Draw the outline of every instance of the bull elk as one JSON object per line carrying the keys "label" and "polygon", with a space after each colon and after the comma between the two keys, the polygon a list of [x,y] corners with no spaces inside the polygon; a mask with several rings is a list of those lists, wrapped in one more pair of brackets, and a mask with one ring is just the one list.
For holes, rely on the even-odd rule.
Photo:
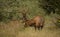
{"label": "bull elk", "polygon": [[36,16],[33,18],[29,20],[28,18],[27,20],[26,13],[27,12],[22,12],[23,18],[24,23],[25,23],[24,27],[31,26],[32,26],[36,29],[34,30],[38,29],[39,31],[40,27],[42,29],[44,25],[45,20],[44,17],[40,16]]}
{"label": "bull elk", "polygon": [[35,17],[30,20],[26,20],[25,23],[25,27],[30,26],[34,26],[35,27],[35,31],[37,27],[39,31],[40,27],[42,29],[44,25],[44,21],[43,17],[39,16],[37,16]]}

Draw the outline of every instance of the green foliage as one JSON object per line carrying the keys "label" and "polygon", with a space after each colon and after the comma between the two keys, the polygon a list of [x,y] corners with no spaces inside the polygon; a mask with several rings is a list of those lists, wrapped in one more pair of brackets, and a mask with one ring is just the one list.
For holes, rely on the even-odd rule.
{"label": "green foliage", "polygon": [[39,4],[40,2],[39,6],[42,7],[49,15],[51,12],[55,13],[59,13],[54,11],[57,9],[60,11],[60,0],[39,0]]}
{"label": "green foliage", "polygon": [[[0,19],[2,21],[3,20],[7,21],[7,20],[20,20],[22,18],[22,14],[20,13],[25,12],[23,10],[25,8],[25,10],[27,10],[28,7],[28,11],[26,11],[27,12],[27,15],[30,18],[37,15],[43,15],[44,16],[46,14],[45,11],[47,11],[47,14],[49,13],[50,14],[52,11],[55,10],[55,8],[58,8],[58,10],[56,13],[60,14],[59,7],[60,4],[57,4],[58,3],[59,3],[57,0],[54,1],[54,0],[49,0],[49,1],[48,0],[0,0]],[[53,8],[53,10],[50,10],[49,6],[51,5],[52,8]],[[40,8],[39,8],[39,5],[40,5]],[[47,8],[46,6],[48,6]],[[56,2],[57,1],[57,3]],[[47,4],[49,4],[47,5]],[[44,7],[42,8],[42,7]],[[45,8],[43,9],[43,8]],[[47,1],[48,1],[48,2]],[[53,2],[54,2],[54,3]],[[55,3],[56,3],[56,4]],[[53,5],[52,5],[53,4]],[[44,10],[45,9],[45,10]],[[22,10],[22,11],[21,10]],[[51,11],[51,12],[50,11]],[[59,11],[59,12],[58,12]]]}
{"label": "green foliage", "polygon": [[[0,0],[0,14],[1,12],[0,16],[1,16],[0,20],[5,20],[3,21],[12,20],[17,20],[22,18],[22,14],[21,13],[25,11],[20,12],[22,11],[20,10],[23,10],[25,8],[26,11],[28,7],[27,15],[29,18],[34,17],[32,16],[44,14],[43,8],[41,12],[41,10],[38,6],[38,0]],[[41,14],[38,14],[39,13]]]}

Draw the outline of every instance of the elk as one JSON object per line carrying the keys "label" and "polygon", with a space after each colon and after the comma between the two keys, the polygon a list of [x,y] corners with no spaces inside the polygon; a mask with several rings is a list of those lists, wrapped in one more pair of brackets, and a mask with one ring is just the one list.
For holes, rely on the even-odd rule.
{"label": "elk", "polygon": [[39,31],[40,27],[42,29],[44,25],[45,19],[44,21],[44,17],[40,16],[35,16],[35,17],[31,19],[27,19],[27,17],[26,12],[22,12],[23,18],[24,23],[25,23],[24,27],[32,26],[36,29],[34,30],[38,29]]}

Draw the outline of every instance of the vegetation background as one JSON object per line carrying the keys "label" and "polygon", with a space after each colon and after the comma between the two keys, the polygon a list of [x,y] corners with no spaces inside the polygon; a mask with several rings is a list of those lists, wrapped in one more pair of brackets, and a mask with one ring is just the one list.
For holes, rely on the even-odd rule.
{"label": "vegetation background", "polygon": [[[0,37],[60,37],[60,0],[0,0]],[[22,10],[26,10],[26,12],[28,18],[29,19],[33,18],[33,17],[38,15],[46,17],[45,18],[45,25],[43,29],[38,31],[39,30],[35,31],[33,27],[29,27],[25,29],[23,28],[24,24],[23,22],[22,24],[22,14],[20,13],[25,12],[25,11]]]}

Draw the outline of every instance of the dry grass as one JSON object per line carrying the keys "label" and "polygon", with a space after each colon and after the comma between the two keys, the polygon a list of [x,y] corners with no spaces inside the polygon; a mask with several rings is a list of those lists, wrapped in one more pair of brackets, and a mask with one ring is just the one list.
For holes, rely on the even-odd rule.
{"label": "dry grass", "polygon": [[35,32],[34,27],[29,27],[24,30],[23,28],[23,24],[19,21],[11,21],[7,23],[5,23],[1,22],[0,25],[0,37],[60,37],[60,29],[58,28],[54,25],[52,23],[50,19],[46,19],[45,25],[46,24],[42,30],[36,30]]}
{"label": "dry grass", "polygon": [[32,29],[33,30],[30,29],[24,32],[19,32],[17,36],[18,37],[60,37],[60,30],[52,30],[52,31],[45,28],[44,29],[39,31],[35,31]]}
{"label": "dry grass", "polygon": [[0,25],[0,37],[16,37],[17,34],[20,28],[20,24],[19,21],[11,21],[7,23],[5,23],[1,22]]}

